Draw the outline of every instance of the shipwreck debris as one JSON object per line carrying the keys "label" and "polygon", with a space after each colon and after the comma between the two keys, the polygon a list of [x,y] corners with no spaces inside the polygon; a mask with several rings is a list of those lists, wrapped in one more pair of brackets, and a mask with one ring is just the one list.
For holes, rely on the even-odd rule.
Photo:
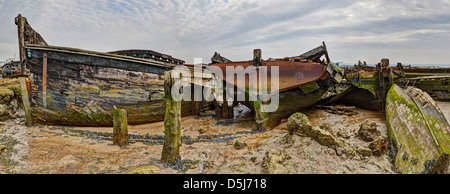
{"label": "shipwreck debris", "polygon": [[[327,97],[339,94],[334,89],[334,84],[341,82],[345,71],[329,60],[327,49],[324,42],[323,45],[299,56],[286,58],[281,60],[262,60],[262,53],[261,49],[255,49],[253,60],[247,61],[220,63],[214,63],[209,66],[215,66],[220,68],[224,75],[227,75],[227,67],[244,67],[244,69],[251,66],[255,66],[258,72],[260,67],[267,67],[267,82],[271,83],[271,67],[279,67],[279,90],[272,91],[271,95],[275,95],[279,96],[279,108],[274,112],[269,113],[261,111],[261,105],[269,103],[260,97],[256,97],[257,101],[250,101],[249,97],[256,94],[250,94],[250,81],[246,77],[244,86],[238,86],[237,80],[233,82],[235,93],[243,91],[246,95],[245,101],[241,103],[249,108],[254,112],[256,121],[258,125],[258,130],[263,130],[266,128],[272,128],[278,125],[282,119],[286,119],[295,112],[312,106]],[[225,103],[217,103],[224,106],[237,105],[236,101]],[[226,85],[226,76],[223,76],[223,85]],[[326,61],[321,61],[320,57],[325,55]],[[249,74],[249,72],[241,71],[237,74]],[[230,107],[221,109],[226,112]],[[256,89],[258,91],[262,89],[259,85]]]}
{"label": "shipwreck debris", "polygon": [[388,127],[388,134],[392,149],[396,153],[392,153],[396,169],[402,173],[429,173],[438,171],[447,159],[450,152],[450,125],[440,109],[429,95],[421,90],[416,88],[410,87],[403,89],[394,84],[388,92],[386,106],[386,116]]}
{"label": "shipwreck debris", "polygon": [[[48,45],[44,40],[28,23],[26,18],[19,15],[14,19],[18,29],[21,75],[29,78],[28,90],[30,111],[34,122],[44,124],[68,125],[77,126],[113,126],[113,119],[110,114],[113,110],[113,106],[127,110],[129,124],[140,124],[164,120],[164,95],[163,78],[164,73],[179,65],[182,61],[163,54],[147,50],[128,50],[109,53],[97,52],[71,48]],[[183,102],[183,115],[190,115],[192,108],[190,102]],[[161,56],[155,60],[152,56]],[[139,57],[140,53],[147,56]],[[128,54],[132,56],[123,56]]]}

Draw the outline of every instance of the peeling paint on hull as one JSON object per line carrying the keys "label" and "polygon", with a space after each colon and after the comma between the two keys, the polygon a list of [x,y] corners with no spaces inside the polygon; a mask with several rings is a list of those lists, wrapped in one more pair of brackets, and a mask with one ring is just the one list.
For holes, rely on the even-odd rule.
{"label": "peeling paint on hull", "polygon": [[[172,67],[156,66],[130,61],[122,61],[96,56],[91,56],[80,53],[71,53],[45,50],[45,48],[30,47],[26,49],[28,53],[27,63],[30,68],[30,83],[31,89],[30,96],[32,107],[32,114],[36,122],[46,124],[70,125],[79,126],[112,126],[112,119],[110,115],[114,106],[124,109],[128,112],[128,119],[130,124],[140,124],[164,120],[164,92],[162,75]],[[44,53],[48,54],[47,65],[47,81],[46,96],[43,91],[43,67],[42,62]],[[189,103],[184,103],[186,108],[190,109]],[[188,114],[190,110],[183,111]],[[43,103],[45,98],[46,107]]]}

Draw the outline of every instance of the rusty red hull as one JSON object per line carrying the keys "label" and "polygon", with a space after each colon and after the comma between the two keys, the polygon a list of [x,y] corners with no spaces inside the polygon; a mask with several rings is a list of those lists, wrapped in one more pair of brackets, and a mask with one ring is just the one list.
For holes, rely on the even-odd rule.
{"label": "rusty red hull", "polygon": [[[320,79],[326,77],[326,71],[325,66],[318,63],[314,63],[310,61],[306,62],[277,61],[263,61],[262,64],[263,66],[267,67],[268,73],[267,71],[268,81],[267,86],[270,87],[271,83],[272,67],[279,67],[279,92],[285,91],[294,88],[301,86]],[[243,61],[239,62],[235,62],[216,64],[210,66],[215,66],[220,67],[223,73],[223,79],[226,80],[227,67],[236,67],[241,66],[245,68],[253,65],[252,61]],[[245,85],[247,88],[249,85],[249,78],[250,77],[246,76]],[[238,80],[236,78],[233,84],[237,85]]]}

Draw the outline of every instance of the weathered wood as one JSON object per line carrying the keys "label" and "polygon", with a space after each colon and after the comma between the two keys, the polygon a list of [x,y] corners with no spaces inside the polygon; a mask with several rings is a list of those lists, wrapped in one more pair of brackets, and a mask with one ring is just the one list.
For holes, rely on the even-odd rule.
{"label": "weathered wood", "polygon": [[386,104],[386,118],[389,140],[392,146],[394,165],[399,172],[411,174],[412,173],[435,173],[447,167],[448,154],[450,154],[450,126],[441,110],[428,94],[416,88],[410,87],[403,89],[394,84],[388,92]]}
{"label": "weathered wood", "polygon": [[25,42],[24,34],[25,28],[26,18],[21,17],[20,13],[19,15],[15,20],[15,22],[18,28],[18,35],[19,51],[21,67],[21,74],[24,75],[25,75],[25,66],[26,54],[24,46],[24,40]]}
{"label": "weathered wood", "polygon": [[262,66],[262,53],[261,49],[254,49],[253,65],[254,66],[258,67],[261,66]]}
{"label": "weathered wood", "polygon": [[164,89],[165,91],[165,103],[166,107],[164,123],[164,132],[165,136],[163,148],[162,153],[161,161],[172,164],[180,157],[181,135],[181,101],[176,101],[172,98],[171,91],[172,86],[179,80],[171,77],[171,70],[165,73]]}
{"label": "weathered wood", "polygon": [[119,109],[115,107],[112,114],[113,120],[113,141],[114,145],[117,145],[121,147],[121,148],[129,145],[128,126],[127,118],[127,114],[126,110],[122,109]]}
{"label": "weathered wood", "polygon": [[46,109],[47,107],[47,53],[44,53],[43,58],[43,66],[42,83],[42,92],[43,104],[43,108]]}
{"label": "weathered wood", "polygon": [[[119,62],[99,57],[86,56],[77,54],[69,54],[54,52],[48,52],[47,63],[47,76],[43,75],[44,69],[43,61],[44,51],[38,50],[30,49],[31,57],[27,59],[30,66],[31,100],[31,105],[33,108],[33,115],[39,123],[48,124],[58,124],[84,126],[113,126],[113,120],[110,114],[113,106],[121,107],[127,111],[130,124],[139,124],[164,120],[164,95],[163,80],[159,78],[158,74],[140,72],[136,70],[149,69],[148,65],[135,63],[138,67],[134,70],[126,70],[113,67],[102,67],[108,64],[115,63],[119,64]],[[43,80],[44,76],[47,78],[47,86],[46,90],[47,94],[43,94],[44,89]],[[157,72],[163,72],[163,68],[153,67]],[[121,65],[127,65],[131,66],[131,62],[121,62]],[[46,108],[44,108],[44,97],[47,97],[46,102]],[[76,57],[79,61],[73,61]],[[84,63],[77,63],[80,61]]]}
{"label": "weathered wood", "polygon": [[26,80],[27,79],[22,77],[20,78],[19,78],[21,89],[22,100],[24,108],[26,119],[26,125],[30,126],[31,125],[32,125],[31,109],[30,104],[28,92]]}
{"label": "weathered wood", "polygon": [[196,116],[200,116],[201,111],[201,107],[202,103],[201,101],[193,101],[192,104],[193,108],[192,106],[192,114]]}
{"label": "weathered wood", "polygon": [[223,96],[222,115],[222,119],[230,119],[229,116],[229,111],[228,111],[229,109],[227,99],[227,93],[226,89],[224,89]]}

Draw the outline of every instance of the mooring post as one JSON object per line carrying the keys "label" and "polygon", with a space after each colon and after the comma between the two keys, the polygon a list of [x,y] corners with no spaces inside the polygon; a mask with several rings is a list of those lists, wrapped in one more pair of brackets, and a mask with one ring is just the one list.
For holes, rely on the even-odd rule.
{"label": "mooring post", "polygon": [[[253,87],[257,87],[252,91],[256,91],[257,92],[252,95],[256,95],[256,98],[257,100],[253,102],[253,104],[255,111],[255,118],[257,125],[257,130],[259,131],[264,131],[267,124],[267,121],[265,113],[261,112],[261,106],[263,102],[260,100],[259,90],[263,89],[256,86]],[[262,66],[262,50],[260,49],[254,49],[253,66],[258,67]],[[264,84],[268,84],[266,83],[261,83]]]}
{"label": "mooring post", "polygon": [[42,90],[43,108],[46,109],[47,107],[47,59],[48,55],[49,54],[45,53],[43,55],[43,66],[42,83]]}
{"label": "mooring post", "polygon": [[[202,101],[198,101],[198,100],[197,98],[196,100],[194,96],[196,95],[195,84],[191,84],[191,102],[192,110],[192,114],[196,116],[200,116],[201,108]],[[202,89],[201,91],[203,91]]]}
{"label": "mooring post", "polygon": [[22,101],[23,103],[26,119],[26,125],[28,126],[32,125],[31,109],[30,104],[28,92],[27,85],[27,78],[21,77],[20,76],[19,80],[21,88]]}
{"label": "mooring post", "polygon": [[227,92],[226,87],[225,85],[227,84],[224,84],[223,97],[223,104],[222,109],[223,107],[222,114],[222,119],[229,119],[229,112],[228,112],[229,110],[227,98]]}
{"label": "mooring post", "polygon": [[113,141],[114,145],[118,145],[122,148],[129,145],[128,126],[127,118],[127,114],[126,110],[122,109],[117,109],[119,108],[114,107],[112,115],[113,117]]}
{"label": "mooring post", "polygon": [[253,62],[253,66],[260,67],[258,66],[262,66],[262,50],[260,49],[254,49],[254,55]]}
{"label": "mooring post", "polygon": [[176,159],[180,157],[181,135],[181,101],[175,101],[172,97],[171,92],[172,86],[179,80],[176,78],[172,78],[171,71],[167,71],[165,74],[164,88],[165,92],[165,102],[166,108],[165,112],[164,129],[164,133],[165,135],[163,147],[161,161],[166,163],[173,164],[176,160]]}

